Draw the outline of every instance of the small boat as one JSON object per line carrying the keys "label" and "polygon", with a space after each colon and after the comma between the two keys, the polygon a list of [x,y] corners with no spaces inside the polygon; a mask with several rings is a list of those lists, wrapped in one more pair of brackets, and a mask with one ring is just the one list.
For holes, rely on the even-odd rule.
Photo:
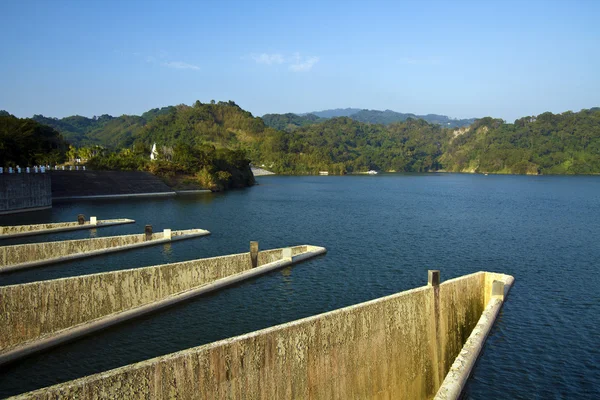
{"label": "small boat", "polygon": [[367,173],[367,174],[372,175],[378,174],[378,172],[374,170],[369,170]]}

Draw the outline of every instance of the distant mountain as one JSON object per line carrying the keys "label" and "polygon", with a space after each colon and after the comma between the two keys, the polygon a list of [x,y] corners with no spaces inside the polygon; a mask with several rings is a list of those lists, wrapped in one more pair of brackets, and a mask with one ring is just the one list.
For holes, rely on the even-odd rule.
{"label": "distant mountain", "polygon": [[347,108],[343,109],[339,108],[340,109],[330,109],[321,111],[317,111],[303,114],[297,114],[303,116],[312,114],[320,118],[348,117],[362,110],[358,108]]}
{"label": "distant mountain", "polygon": [[[382,124],[387,125],[391,123],[405,121],[409,118],[418,119],[422,119],[430,123],[436,124],[452,128],[467,126],[475,122],[476,118],[462,119],[454,119],[444,115],[432,114],[422,115],[418,115],[410,113],[401,113],[390,110],[381,111],[377,110],[360,109],[352,108],[344,109],[332,109],[314,112],[307,114],[297,114],[301,116],[310,115],[314,115],[323,119],[345,116],[357,121],[362,122],[376,124]],[[323,121],[314,121],[318,123]]]}
{"label": "distant mountain", "polygon": [[409,113],[400,113],[390,110],[381,111],[377,110],[362,110],[349,116],[356,121],[387,125],[391,123],[404,121],[409,118],[418,119],[422,119],[430,123],[452,128],[468,126],[475,122],[476,118],[464,119],[452,119],[447,116],[434,114],[420,115]]}

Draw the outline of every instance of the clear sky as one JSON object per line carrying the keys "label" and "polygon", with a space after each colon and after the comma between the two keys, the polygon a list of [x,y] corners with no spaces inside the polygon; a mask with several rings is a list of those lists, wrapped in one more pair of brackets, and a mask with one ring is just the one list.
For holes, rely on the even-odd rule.
{"label": "clear sky", "polygon": [[421,114],[436,113],[462,118],[490,115],[508,120],[549,111],[560,112],[600,106],[600,0],[578,1],[405,1],[226,1],[144,1],[90,0],[60,1],[0,0],[0,107],[22,118],[42,113],[47,116],[139,114],[151,108],[198,101],[232,100],[255,115],[349,107],[391,110]]}

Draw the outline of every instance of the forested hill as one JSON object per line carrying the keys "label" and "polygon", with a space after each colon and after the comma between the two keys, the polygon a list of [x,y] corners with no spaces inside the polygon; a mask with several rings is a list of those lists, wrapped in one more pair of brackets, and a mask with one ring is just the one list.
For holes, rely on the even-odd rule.
{"label": "forested hill", "polygon": [[64,161],[65,153],[68,145],[59,132],[48,126],[39,123],[31,119],[20,119],[15,117],[4,111],[0,111],[0,167],[14,166],[19,165],[23,167],[27,166],[53,164]]}
{"label": "forested hill", "polygon": [[440,164],[449,171],[530,174],[581,174],[600,173],[600,109],[595,108],[590,110],[583,110],[577,113],[567,112],[560,114],[544,113],[537,116],[524,117],[510,124],[497,119],[485,118],[479,120],[469,127],[453,131],[443,149],[443,153],[439,158]]}
{"label": "forested hill", "polygon": [[365,171],[370,169],[415,172],[443,170],[461,172],[532,174],[581,174],[600,173],[600,110],[595,108],[576,113],[570,112],[559,114],[545,113],[538,116],[525,117],[510,123],[488,117],[476,121],[468,127],[453,129],[412,119],[387,125],[361,123],[349,118],[336,118],[297,129],[292,132],[273,136],[269,145],[261,147],[260,158],[278,172],[291,173],[315,173],[320,170],[327,170],[334,173]]}
{"label": "forested hill", "polygon": [[[208,148],[240,150],[256,165],[264,165],[273,172],[294,174],[315,173],[325,169],[333,173],[348,173],[368,170],[417,172],[443,170],[460,172],[570,174],[600,173],[600,109],[593,109],[559,114],[545,113],[538,116],[525,117],[510,123],[488,117],[477,120],[466,128],[449,128],[420,119],[410,119],[385,125],[361,122],[348,117],[325,119],[309,116],[297,120],[292,114],[282,118],[274,117],[288,132],[269,127],[263,119],[255,117],[231,101],[206,104],[198,102],[191,106],[182,105],[159,110],[151,110],[152,116],[99,117],[95,119],[96,127],[83,134],[83,140],[91,140],[117,148],[129,148],[140,154],[148,153],[151,143],[176,149],[183,144],[204,151]],[[62,120],[49,119],[55,123],[69,121],[69,128],[85,132],[82,117],[70,117]]]}

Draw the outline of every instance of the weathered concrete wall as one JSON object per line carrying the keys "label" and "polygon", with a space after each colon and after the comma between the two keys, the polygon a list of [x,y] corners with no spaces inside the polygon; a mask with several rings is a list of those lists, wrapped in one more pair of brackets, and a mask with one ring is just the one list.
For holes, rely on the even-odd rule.
{"label": "weathered concrete wall", "polygon": [[[41,265],[48,263],[62,261],[88,255],[95,255],[94,252],[107,252],[126,249],[135,246],[150,245],[154,243],[159,244],[163,239],[163,232],[152,233],[152,240],[145,241],[145,234],[125,235],[97,238],[26,244],[0,247],[0,273],[17,269]],[[192,237],[209,234],[209,232],[201,229],[189,229],[191,230],[172,231],[172,240],[179,240],[186,237]]]}
{"label": "weathered concrete wall", "polygon": [[91,224],[89,220],[80,225],[78,221],[72,222],[65,222],[27,225],[11,226],[0,226],[0,239],[4,238],[34,235],[84,229],[92,229],[117,225],[124,224],[135,223],[135,220],[127,219],[112,219],[108,220],[97,220],[96,224]]}
{"label": "weathered concrete wall", "polygon": [[51,171],[52,177],[52,195],[54,200],[67,199],[78,199],[87,197],[92,198],[98,196],[111,195],[116,196],[120,195],[124,197],[128,195],[134,197],[141,194],[168,195],[175,195],[175,192],[170,188],[159,178],[151,173],[139,171],[92,171],[88,170],[84,171]]}
{"label": "weathered concrete wall", "polygon": [[[157,301],[177,293],[250,269],[250,257],[249,252],[235,255],[210,258],[177,263],[52,280],[0,287],[0,324],[2,331],[0,338],[0,354],[10,348],[95,319]],[[282,249],[263,251],[259,253],[259,266],[282,259]],[[297,246],[292,248],[293,256],[306,251],[308,246]]]}
{"label": "weathered concrete wall", "polygon": [[251,399],[311,398],[318,399],[345,398],[364,399],[379,398],[408,399],[429,399],[435,395],[445,373],[445,360],[454,358],[462,345],[463,335],[474,327],[484,306],[486,274],[481,272],[445,282],[438,286],[426,286],[315,316],[145,361],[26,394],[18,398],[54,399],[59,398],[176,398]]}
{"label": "weathered concrete wall", "polygon": [[52,207],[51,182],[50,175],[46,173],[28,174],[27,173],[13,174],[4,173],[0,175],[0,214],[4,214],[18,212],[48,208]]}

